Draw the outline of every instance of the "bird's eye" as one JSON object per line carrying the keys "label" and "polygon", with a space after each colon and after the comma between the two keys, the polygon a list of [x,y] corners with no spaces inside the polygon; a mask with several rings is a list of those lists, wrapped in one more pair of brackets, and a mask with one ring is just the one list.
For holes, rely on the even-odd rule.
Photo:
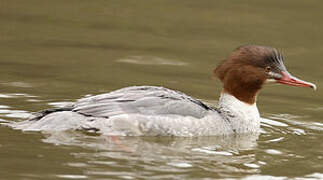
{"label": "bird's eye", "polygon": [[269,66],[268,65],[265,69],[266,73],[267,72],[271,71],[271,67]]}

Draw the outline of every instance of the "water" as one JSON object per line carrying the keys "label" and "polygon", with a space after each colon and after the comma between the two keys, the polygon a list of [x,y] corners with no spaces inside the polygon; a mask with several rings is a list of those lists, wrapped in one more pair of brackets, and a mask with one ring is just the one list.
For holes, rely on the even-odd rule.
{"label": "water", "polygon": [[323,155],[322,151],[323,121],[321,70],[322,63],[320,59],[323,48],[321,41],[322,17],[321,2],[313,0],[303,1],[250,1],[246,2],[228,1],[173,1],[163,0],[141,1],[97,1],[63,0],[49,1],[32,0],[28,1],[2,0],[0,7],[0,122],[21,121],[32,113],[41,109],[64,105],[86,95],[97,94],[132,85],[160,85],[181,91],[211,104],[216,104],[221,87],[219,81],[212,79],[212,70],[233,48],[246,43],[253,43],[273,46],[283,50],[286,60],[286,65],[290,72],[303,79],[316,83],[318,91],[314,92],[308,88],[299,88],[275,85],[268,85],[262,91],[258,99],[258,106],[263,118],[262,133],[259,137],[231,137],[226,139],[214,137],[194,138],[138,137],[105,137],[79,132],[46,133],[17,131],[0,125],[0,179],[213,179],[217,178],[266,179],[323,179]]}

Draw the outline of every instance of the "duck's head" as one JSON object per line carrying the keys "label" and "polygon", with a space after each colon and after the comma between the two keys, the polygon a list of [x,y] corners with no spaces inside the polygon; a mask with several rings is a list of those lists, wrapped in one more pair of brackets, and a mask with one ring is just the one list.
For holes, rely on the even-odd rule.
{"label": "duck's head", "polygon": [[316,91],[316,85],[312,83],[301,80],[291,75],[287,70],[283,62],[284,59],[281,53],[274,48],[270,47],[254,45],[245,45],[238,48],[232,52],[230,56],[219,65],[214,71],[215,76],[222,80],[224,93],[228,93],[234,96],[238,99],[249,104],[255,103],[257,94],[262,87],[266,82],[272,82],[294,86],[304,87],[308,87],[312,88]]}

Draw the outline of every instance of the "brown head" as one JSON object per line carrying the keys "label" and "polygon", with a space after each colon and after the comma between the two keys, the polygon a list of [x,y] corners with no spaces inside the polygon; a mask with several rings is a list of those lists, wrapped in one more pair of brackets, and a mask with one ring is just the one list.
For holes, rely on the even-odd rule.
{"label": "brown head", "polygon": [[274,48],[262,46],[254,45],[245,45],[240,47],[233,51],[231,55],[218,66],[214,71],[215,76],[222,80],[224,92],[232,95],[244,102],[251,104],[255,103],[257,94],[262,87],[265,82],[275,82],[294,86],[309,87],[316,89],[315,85],[311,83],[303,81],[289,74],[283,62],[283,55]]}

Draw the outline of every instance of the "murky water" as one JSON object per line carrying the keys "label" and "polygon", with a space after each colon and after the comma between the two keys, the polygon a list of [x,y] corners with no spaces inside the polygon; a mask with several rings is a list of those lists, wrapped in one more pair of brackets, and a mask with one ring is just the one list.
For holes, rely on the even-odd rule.
{"label": "murky water", "polygon": [[126,0],[122,1],[104,0],[99,1],[61,0],[50,1],[32,0],[26,1],[2,0],[0,7],[0,122],[20,121],[29,116],[31,112],[62,105],[89,94],[97,94],[132,85],[160,85],[181,91],[215,105],[221,88],[220,83],[212,78],[212,69],[237,46],[247,43],[252,43],[273,46],[283,50],[286,58],[286,65],[290,72],[306,80],[315,82],[318,86],[318,91],[314,92],[310,89],[273,85],[269,85],[263,89],[258,100],[258,107],[263,118],[262,133],[258,138],[245,136],[222,138],[213,137],[195,138],[139,137],[105,137],[77,132],[44,133],[13,130],[5,126],[0,126],[0,179],[213,179],[218,178],[267,179],[285,179],[290,178],[323,179],[323,104],[321,59],[323,50],[322,39],[323,17],[322,2],[313,0],[261,1],[170,1],[166,0],[136,1]]}

